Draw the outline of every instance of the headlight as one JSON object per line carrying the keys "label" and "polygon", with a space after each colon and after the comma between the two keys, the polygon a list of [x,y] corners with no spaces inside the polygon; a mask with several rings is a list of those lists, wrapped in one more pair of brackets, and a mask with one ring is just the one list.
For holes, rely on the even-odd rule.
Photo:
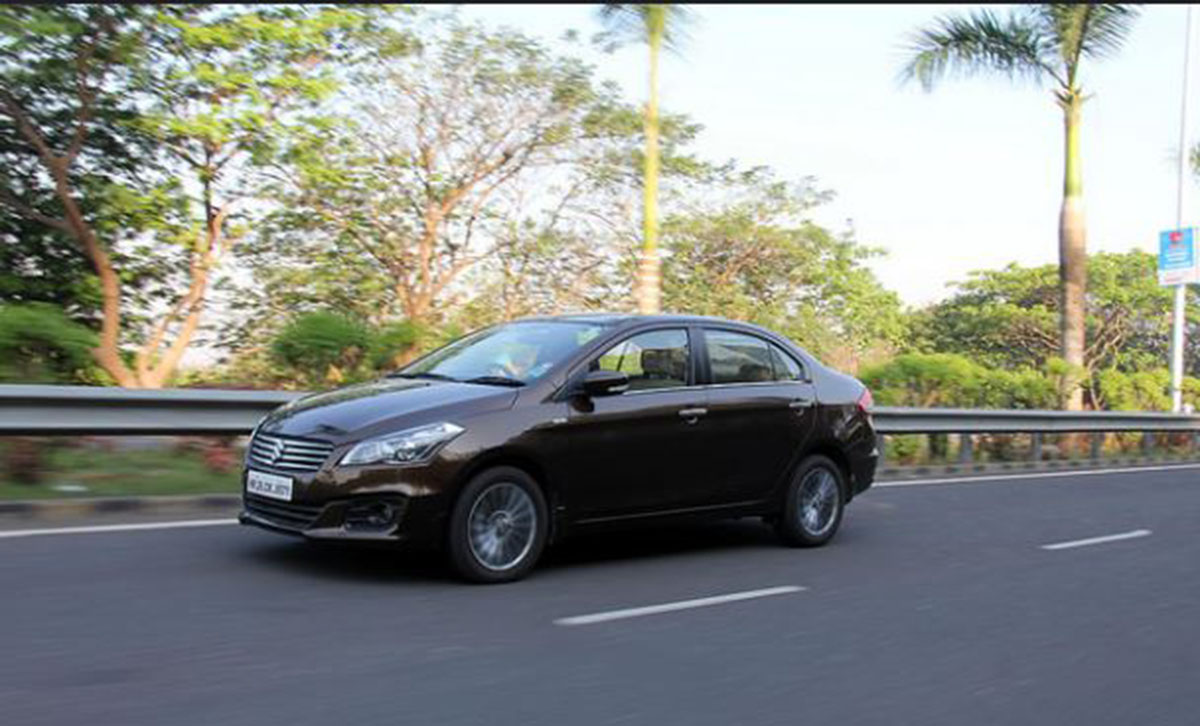
{"label": "headlight", "polygon": [[449,422],[442,422],[411,429],[363,441],[351,448],[340,460],[340,465],[357,465],[377,463],[414,463],[428,458],[442,445],[462,433],[464,428]]}

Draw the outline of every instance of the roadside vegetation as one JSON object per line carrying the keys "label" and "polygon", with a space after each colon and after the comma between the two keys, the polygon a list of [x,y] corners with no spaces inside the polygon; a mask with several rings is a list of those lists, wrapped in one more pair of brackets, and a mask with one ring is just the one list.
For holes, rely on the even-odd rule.
{"label": "roadside vegetation", "polygon": [[159,496],[240,493],[240,482],[238,450],[231,441],[206,438],[97,438],[83,440],[23,438],[5,441],[0,450],[4,468],[0,470],[0,500],[13,500],[118,496]]}
{"label": "roadside vegetation", "polygon": [[[975,271],[938,303],[907,310],[867,267],[885,243],[816,224],[812,214],[834,194],[813,178],[783,179],[771,168],[702,158],[693,151],[703,125],[658,98],[657,57],[680,39],[690,16],[679,6],[608,5],[598,13],[593,42],[642,44],[648,51],[649,105],[634,104],[586,64],[515,30],[473,25],[442,9],[314,4],[305,6],[117,5],[11,6],[0,8],[0,381],[142,386],[320,389],[370,379],[478,326],[525,316],[590,310],[704,313],[749,320],[782,331],[831,365],[864,377],[879,404],[1024,408],[1166,409],[1170,291],[1156,285],[1154,256],[1144,252],[1085,254],[1076,148],[1084,62],[1115,54],[1136,18],[1125,6],[1031,6],[1002,17],[983,12],[945,16],[914,36],[907,74],[928,86],[952,71],[1047,79],[1064,114],[1066,152],[1060,264]],[[1200,404],[1200,301],[1190,289],[1185,402]],[[200,351],[206,365],[182,365],[187,354]]]}

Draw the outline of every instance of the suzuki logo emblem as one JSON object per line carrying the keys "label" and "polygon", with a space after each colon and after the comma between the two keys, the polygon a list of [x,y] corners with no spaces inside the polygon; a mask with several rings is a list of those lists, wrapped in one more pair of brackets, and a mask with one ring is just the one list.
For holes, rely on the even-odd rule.
{"label": "suzuki logo emblem", "polygon": [[272,451],[269,460],[270,464],[275,465],[283,455],[285,448],[283,443],[279,441],[275,441],[272,445]]}

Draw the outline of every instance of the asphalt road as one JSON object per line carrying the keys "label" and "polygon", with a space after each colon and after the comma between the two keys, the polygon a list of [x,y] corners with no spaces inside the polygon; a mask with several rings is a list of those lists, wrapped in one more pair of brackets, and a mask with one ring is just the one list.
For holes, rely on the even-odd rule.
{"label": "asphalt road", "polygon": [[[564,545],[525,582],[498,587],[460,586],[428,559],[373,550],[325,548],[237,526],[0,538],[0,724],[292,724],[869,724],[970,725],[993,724],[1197,724],[1200,718],[1200,468],[1163,471],[879,488],[856,500],[835,544],[812,551],[781,549],[766,529],[750,521],[591,538]],[[564,618],[784,586],[799,588],[761,597],[583,625],[555,624]],[[1127,533],[1124,539],[1051,551],[1042,545]]]}

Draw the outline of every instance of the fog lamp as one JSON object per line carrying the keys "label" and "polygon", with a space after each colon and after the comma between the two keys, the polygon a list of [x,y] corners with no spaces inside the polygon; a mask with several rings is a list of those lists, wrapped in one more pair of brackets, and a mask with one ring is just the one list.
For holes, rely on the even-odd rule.
{"label": "fog lamp", "polygon": [[394,520],[396,510],[394,506],[385,502],[375,502],[371,503],[351,506],[346,510],[345,523],[347,527],[359,529],[382,529],[392,524]]}

